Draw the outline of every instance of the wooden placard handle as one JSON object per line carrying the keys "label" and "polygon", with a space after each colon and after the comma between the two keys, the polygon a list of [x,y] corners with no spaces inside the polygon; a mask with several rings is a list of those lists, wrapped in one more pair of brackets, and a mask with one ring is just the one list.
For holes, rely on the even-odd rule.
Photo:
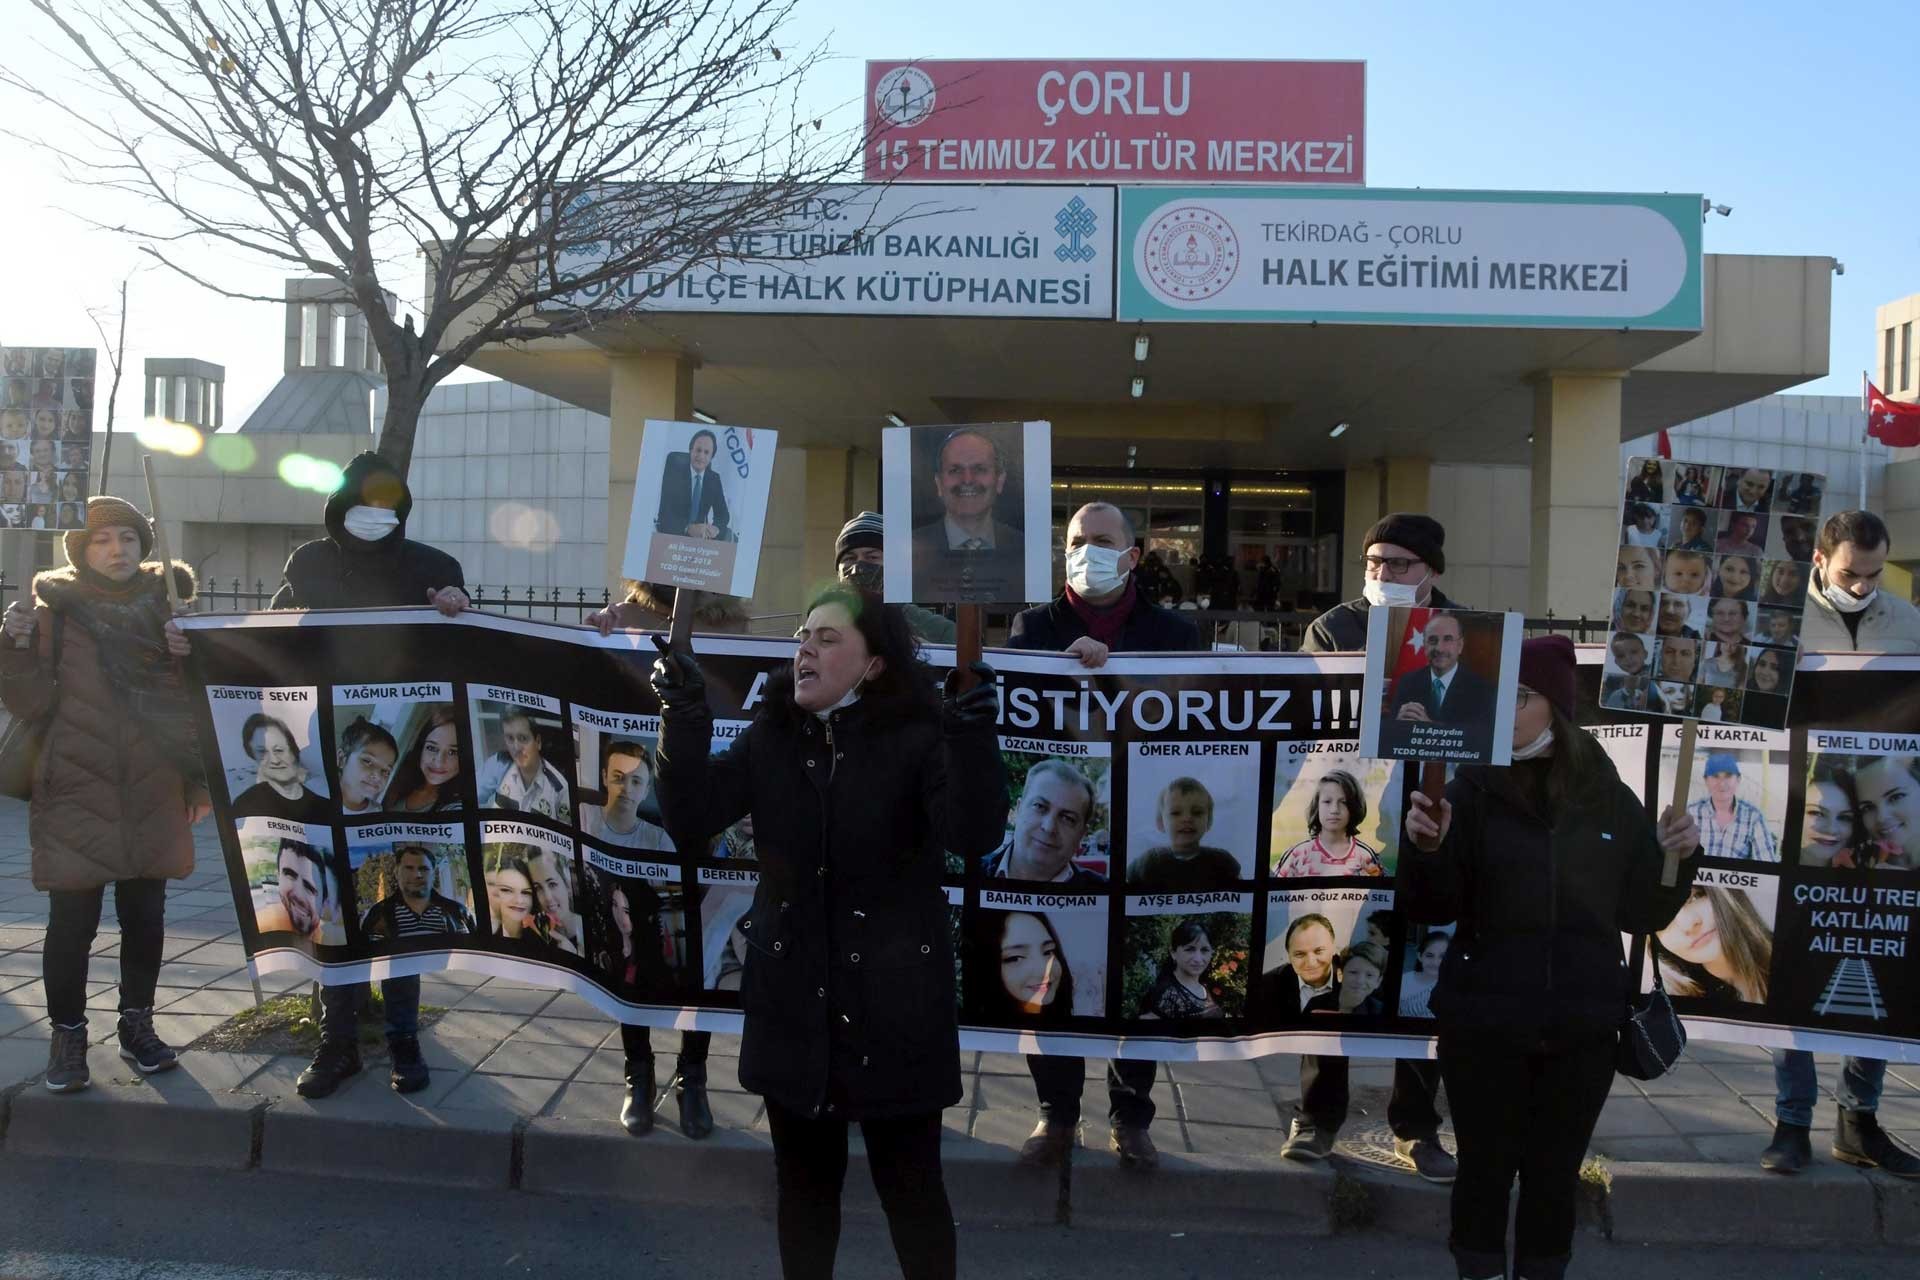
{"label": "wooden placard handle", "polygon": [[[1698,721],[1688,720],[1682,726],[1671,807],[1684,812],[1688,804],[1691,778],[1697,745]],[[1679,856],[1668,851],[1664,858],[1661,884],[1666,887],[1672,887],[1677,883]]]}
{"label": "wooden placard handle", "polygon": [[957,607],[955,668],[957,692],[965,692],[979,682],[979,678],[970,668],[982,659],[984,617],[981,605],[962,605]]}
{"label": "wooden placard handle", "polygon": [[162,566],[162,573],[171,611],[177,614],[182,610],[172,568],[172,560],[162,515],[151,455],[143,455],[143,470],[148,494],[156,551]]}
{"label": "wooden placard handle", "polygon": [[1438,807],[1444,797],[1445,783],[1445,764],[1438,761],[1422,761],[1419,766],[1420,770],[1420,790],[1434,806],[1434,818],[1437,823],[1439,815]]}
{"label": "wooden placard handle", "polygon": [[676,590],[670,615],[669,644],[676,653],[689,654],[696,606],[693,589],[682,587]]}

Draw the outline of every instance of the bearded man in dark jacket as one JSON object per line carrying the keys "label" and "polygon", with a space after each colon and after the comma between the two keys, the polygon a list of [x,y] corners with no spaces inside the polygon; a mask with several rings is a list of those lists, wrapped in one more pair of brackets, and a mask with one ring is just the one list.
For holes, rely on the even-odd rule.
{"label": "bearded man in dark jacket", "polygon": [[276,609],[377,608],[429,604],[451,617],[469,604],[460,563],[450,555],[404,536],[413,501],[402,474],[378,453],[363,452],[348,462],[339,485],[327,499],[324,521],[328,536],[297,547],[284,568],[284,583],[270,605]]}

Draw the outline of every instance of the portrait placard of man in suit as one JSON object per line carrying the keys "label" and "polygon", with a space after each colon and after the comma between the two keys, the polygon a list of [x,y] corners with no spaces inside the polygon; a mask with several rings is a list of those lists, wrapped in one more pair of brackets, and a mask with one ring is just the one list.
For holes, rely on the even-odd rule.
{"label": "portrait placard of man in suit", "polygon": [[1507,661],[1518,664],[1519,617],[1478,611],[1387,609],[1377,644],[1370,631],[1368,674],[1379,694],[1362,714],[1377,721],[1377,752],[1362,748],[1362,754],[1382,758],[1506,764],[1514,698]]}
{"label": "portrait placard of man in suit", "polygon": [[913,556],[914,597],[918,600],[966,603],[1018,602],[1025,600],[1025,534],[998,516],[1011,471],[999,440],[985,428],[958,428],[944,437],[935,456],[932,478],[933,503],[918,494],[914,503]]}
{"label": "portrait placard of man in suit", "polygon": [[664,466],[655,528],[658,533],[715,540],[729,537],[729,511],[720,474],[711,466],[719,446],[715,432],[703,429],[693,434],[687,451],[669,453]]}

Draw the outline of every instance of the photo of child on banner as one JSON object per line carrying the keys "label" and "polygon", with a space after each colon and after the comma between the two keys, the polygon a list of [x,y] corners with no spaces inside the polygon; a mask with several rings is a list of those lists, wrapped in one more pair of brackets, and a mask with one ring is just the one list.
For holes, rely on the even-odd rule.
{"label": "photo of child on banner", "polygon": [[777,433],[766,429],[648,419],[644,425],[622,567],[624,575],[638,581],[741,597],[753,595],[776,451]]}
{"label": "photo of child on banner", "polygon": [[1396,873],[1399,855],[1402,765],[1359,757],[1357,740],[1287,742],[1276,754],[1270,841],[1273,879],[1291,879],[1351,876],[1390,877]]}
{"label": "photo of child on banner", "polygon": [[403,785],[409,792],[418,788],[425,779],[397,780],[403,744],[416,742],[429,730],[436,711],[452,702],[451,684],[408,683],[387,685],[343,685],[333,687],[334,762],[340,812],[348,816],[407,811]]}
{"label": "photo of child on banner", "polygon": [[1262,967],[1247,1012],[1259,1027],[1278,1027],[1335,1015],[1376,1016],[1385,1012],[1385,980],[1391,964],[1394,893],[1389,889],[1276,889],[1267,893],[1267,930]]}
{"label": "photo of child on banner", "polygon": [[1520,614],[1398,606],[1369,610],[1365,685],[1374,695],[1363,697],[1359,756],[1370,759],[1504,765],[1510,762],[1522,624]]}
{"label": "photo of child on banner", "polygon": [[972,605],[1024,603],[1052,597],[1051,430],[1046,421],[959,426],[893,427],[882,431],[884,537],[887,549],[883,581],[886,601]]}

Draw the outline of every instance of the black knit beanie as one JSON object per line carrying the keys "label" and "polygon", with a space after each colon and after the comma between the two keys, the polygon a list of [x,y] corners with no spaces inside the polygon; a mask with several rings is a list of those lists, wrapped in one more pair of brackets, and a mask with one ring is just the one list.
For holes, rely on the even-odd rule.
{"label": "black knit beanie", "polygon": [[1385,543],[1398,545],[1414,553],[1436,573],[1445,572],[1444,544],[1445,530],[1439,522],[1426,515],[1414,513],[1392,513],[1379,520],[1367,531],[1362,544],[1362,553],[1376,544]]}

